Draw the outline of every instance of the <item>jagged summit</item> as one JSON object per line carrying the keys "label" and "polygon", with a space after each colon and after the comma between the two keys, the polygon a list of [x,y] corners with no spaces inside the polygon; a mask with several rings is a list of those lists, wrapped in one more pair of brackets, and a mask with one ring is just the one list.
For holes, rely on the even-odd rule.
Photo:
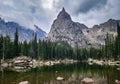
{"label": "jagged summit", "polygon": [[[69,44],[73,47],[75,47],[77,45],[82,45],[84,46],[86,44],[84,40],[81,40],[81,38],[84,38],[82,30],[88,28],[83,24],[81,24],[77,22],[72,21],[70,15],[66,12],[64,8],[63,8],[58,15],[57,19],[55,19],[51,27],[51,29],[48,35],[48,39],[51,41],[64,41],[69,43],[67,44]],[[77,37],[81,37],[80,39]]]}
{"label": "jagged summit", "polygon": [[63,6],[62,11],[65,12],[65,8]]}
{"label": "jagged summit", "polygon": [[72,21],[70,15],[66,12],[67,11],[63,8],[58,15],[57,19],[55,19],[51,27],[51,29],[48,35],[48,40],[53,41],[58,41],[56,42],[63,41],[64,41],[71,45],[73,47],[77,47],[75,46],[83,48],[97,47],[96,48],[101,46],[99,45],[104,45],[106,36],[107,32],[108,33],[115,36],[116,34],[117,29],[117,25],[118,21],[120,24],[120,20],[109,19],[109,20],[101,24],[93,26],[92,28],[89,28],[83,24],[76,22]]}
{"label": "jagged summit", "polygon": [[5,20],[4,22],[3,18],[0,17],[0,21],[1,23],[5,23]]}
{"label": "jagged summit", "polygon": [[64,6],[61,12],[60,10],[60,12],[57,17],[57,19],[63,19],[66,20],[64,19],[70,20],[71,20],[71,19],[70,15],[66,12]]}

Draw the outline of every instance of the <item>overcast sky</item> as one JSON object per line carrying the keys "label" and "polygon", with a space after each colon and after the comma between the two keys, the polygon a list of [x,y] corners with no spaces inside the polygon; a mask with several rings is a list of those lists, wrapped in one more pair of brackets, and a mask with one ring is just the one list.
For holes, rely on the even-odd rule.
{"label": "overcast sky", "polygon": [[33,28],[34,24],[38,25],[39,27],[48,33],[50,29],[54,19],[56,18],[59,12],[62,8],[63,7],[65,8],[67,12],[71,15],[73,21],[77,22],[84,23],[86,26],[91,27],[95,24],[98,24],[106,21],[111,18],[116,19],[120,19],[120,0],[0,0],[0,17],[4,18],[7,21],[13,21],[17,22],[23,26],[30,27],[28,28]]}

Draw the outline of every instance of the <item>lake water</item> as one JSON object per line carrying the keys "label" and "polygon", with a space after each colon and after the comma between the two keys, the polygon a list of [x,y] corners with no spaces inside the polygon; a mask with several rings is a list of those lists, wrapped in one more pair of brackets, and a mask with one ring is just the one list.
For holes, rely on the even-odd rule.
{"label": "lake water", "polygon": [[[115,80],[117,79],[120,80],[120,71],[116,69],[119,67],[117,66],[107,66],[93,65],[89,65],[86,63],[75,63],[73,64],[60,64],[52,66],[45,66],[34,68],[29,68],[28,71],[24,72],[17,72],[12,70],[12,68],[1,68],[0,75],[0,84],[17,84],[22,81],[29,81],[30,84],[82,84],[81,81],[83,78],[87,77],[91,77],[95,82],[95,84],[115,84]],[[62,81],[58,81],[55,79],[59,76],[64,78],[64,80]]]}

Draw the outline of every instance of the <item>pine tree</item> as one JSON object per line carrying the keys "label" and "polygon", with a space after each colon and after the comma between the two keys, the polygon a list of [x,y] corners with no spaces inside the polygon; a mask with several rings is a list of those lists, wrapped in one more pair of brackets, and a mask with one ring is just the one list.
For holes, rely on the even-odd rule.
{"label": "pine tree", "polygon": [[117,53],[119,58],[120,54],[120,26],[118,22],[117,27],[117,35],[118,33],[117,38],[117,43],[116,41],[117,45]]}
{"label": "pine tree", "polygon": [[11,37],[8,36],[4,37],[4,54],[6,59],[9,58],[11,58],[11,54],[10,56],[11,52],[12,54],[10,46],[11,42],[10,38]]}
{"label": "pine tree", "polygon": [[107,33],[105,41],[105,57],[106,57],[108,61],[109,58],[108,57],[109,53],[108,55],[109,51],[108,52],[109,48],[109,38],[108,33]]}
{"label": "pine tree", "polygon": [[29,47],[26,41],[25,40],[22,44],[21,42],[21,54],[25,55],[26,56],[30,55],[29,54]]}
{"label": "pine tree", "polygon": [[18,29],[16,27],[16,31],[14,35],[14,56],[18,56],[20,52],[19,53],[19,49],[18,36]]}
{"label": "pine tree", "polygon": [[31,41],[32,45],[31,44],[32,49],[31,53],[32,51],[32,58],[37,59],[38,58],[37,55],[38,55],[37,52],[38,48],[37,50],[37,34],[35,32],[33,35],[33,40]]}
{"label": "pine tree", "polygon": [[2,59],[3,53],[3,36],[1,34],[0,39],[0,59]]}

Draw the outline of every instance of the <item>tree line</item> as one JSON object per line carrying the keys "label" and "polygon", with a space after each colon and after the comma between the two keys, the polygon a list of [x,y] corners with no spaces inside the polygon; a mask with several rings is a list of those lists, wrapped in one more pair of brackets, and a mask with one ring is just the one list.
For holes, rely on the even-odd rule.
{"label": "tree line", "polygon": [[14,40],[11,40],[9,36],[4,36],[4,38],[1,34],[0,39],[0,59],[8,59],[23,55],[28,56],[34,59],[48,60],[63,59],[68,58],[68,59],[85,60],[89,58],[102,59],[112,59],[110,58],[118,59],[120,56],[120,26],[118,23],[117,25],[117,36],[115,37],[111,36],[107,33],[105,41],[105,45],[100,46],[100,48],[96,48],[92,47],[88,49],[86,48],[81,48],[75,47],[77,48],[72,48],[71,46],[66,43],[68,42],[52,42],[48,40],[39,40],[37,39],[37,35],[35,32],[33,35],[33,39],[31,41],[27,42],[28,41],[20,42],[19,39],[18,30],[16,27],[16,32],[14,34]]}

